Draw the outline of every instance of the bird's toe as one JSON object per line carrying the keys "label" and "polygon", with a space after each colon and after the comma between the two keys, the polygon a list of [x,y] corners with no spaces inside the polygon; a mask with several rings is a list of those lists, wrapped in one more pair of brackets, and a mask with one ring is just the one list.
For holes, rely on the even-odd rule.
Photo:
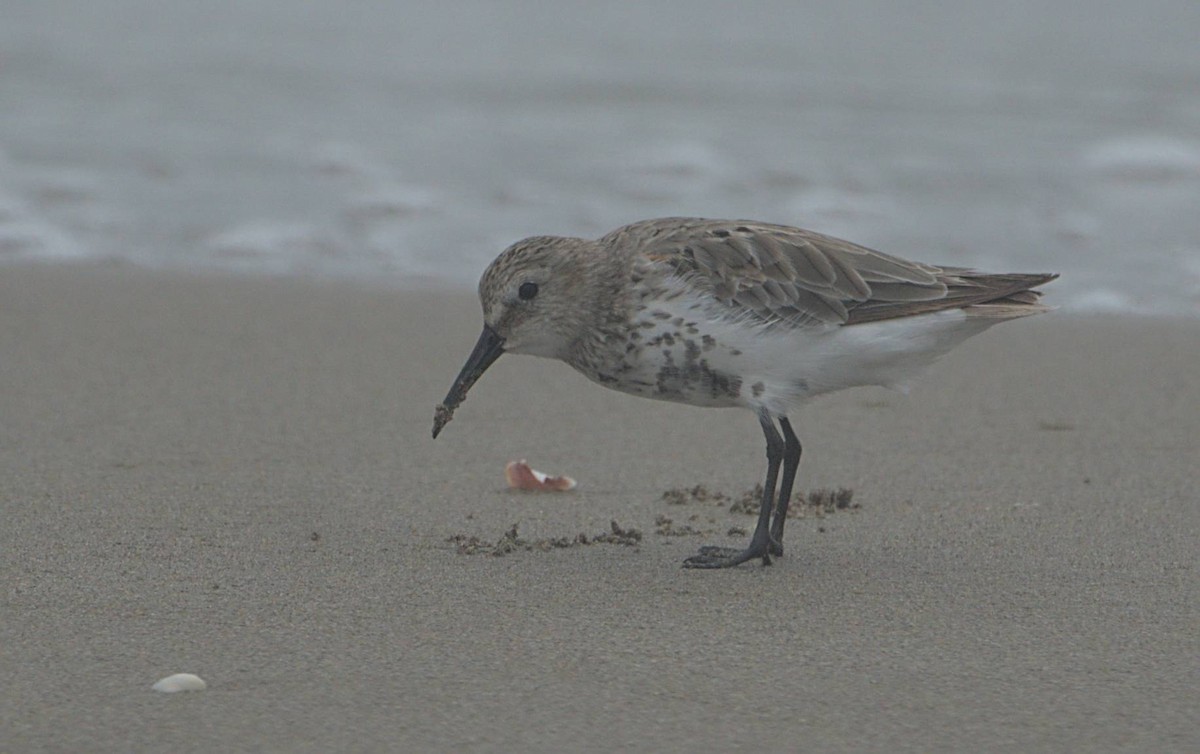
{"label": "bird's toe", "polygon": [[770,553],[767,548],[759,547],[751,547],[741,550],[734,548],[715,546],[701,547],[697,554],[684,560],[682,567],[692,569],[708,569],[729,568],[760,557],[765,565],[771,565]]}

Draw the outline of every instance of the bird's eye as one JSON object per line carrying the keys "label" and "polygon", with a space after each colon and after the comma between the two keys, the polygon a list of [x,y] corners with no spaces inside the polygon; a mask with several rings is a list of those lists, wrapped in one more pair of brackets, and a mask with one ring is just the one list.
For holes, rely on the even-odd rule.
{"label": "bird's eye", "polygon": [[518,295],[521,300],[530,300],[536,297],[539,289],[537,284],[533,282],[523,282],[518,290]]}

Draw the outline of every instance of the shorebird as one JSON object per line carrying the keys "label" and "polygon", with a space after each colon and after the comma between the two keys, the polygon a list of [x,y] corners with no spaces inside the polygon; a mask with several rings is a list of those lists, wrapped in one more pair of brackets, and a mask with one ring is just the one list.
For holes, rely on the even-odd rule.
{"label": "shorebird", "polygon": [[710,407],[744,407],[756,413],[766,440],[767,467],[756,527],[746,548],[705,547],[683,562],[689,568],[724,568],[781,554],[787,510],[802,450],[787,413],[813,396],[855,386],[878,385],[902,389],[929,364],[967,338],[1001,322],[1047,311],[1035,287],[1055,279],[1057,274],[996,274],[911,261],[801,228],[744,220],[662,218],[625,225],[596,240],[536,235],[506,248],[483,273],[479,287],[484,319],[483,331],[434,418],[435,439],[483,372],[504,352],[560,359],[604,387],[644,397]]}

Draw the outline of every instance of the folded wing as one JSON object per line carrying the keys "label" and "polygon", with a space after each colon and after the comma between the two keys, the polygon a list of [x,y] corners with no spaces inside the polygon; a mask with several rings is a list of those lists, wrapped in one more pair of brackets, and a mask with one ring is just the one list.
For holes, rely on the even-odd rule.
{"label": "folded wing", "polygon": [[992,304],[989,316],[1021,316],[1045,309],[1038,302],[1039,292],[1030,289],[1058,276],[1047,274],[989,274],[963,268],[942,267],[906,260],[829,236],[793,227],[746,221],[664,218],[628,225],[602,238],[601,243],[633,244],[651,264],[664,266],[702,287],[739,314],[750,314],[767,323],[784,322],[796,325],[857,324],[950,309]]}

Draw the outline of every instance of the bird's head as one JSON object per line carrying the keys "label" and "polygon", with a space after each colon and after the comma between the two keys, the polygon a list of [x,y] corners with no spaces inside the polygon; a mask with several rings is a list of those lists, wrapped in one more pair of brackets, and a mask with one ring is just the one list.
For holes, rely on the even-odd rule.
{"label": "bird's head", "polygon": [[437,407],[433,432],[435,438],[476,381],[503,352],[563,359],[587,323],[588,302],[588,276],[595,273],[588,261],[594,243],[576,238],[537,236],[518,241],[500,254],[488,267],[480,280],[479,295],[483,311],[484,325],[479,339],[442,404]]}

